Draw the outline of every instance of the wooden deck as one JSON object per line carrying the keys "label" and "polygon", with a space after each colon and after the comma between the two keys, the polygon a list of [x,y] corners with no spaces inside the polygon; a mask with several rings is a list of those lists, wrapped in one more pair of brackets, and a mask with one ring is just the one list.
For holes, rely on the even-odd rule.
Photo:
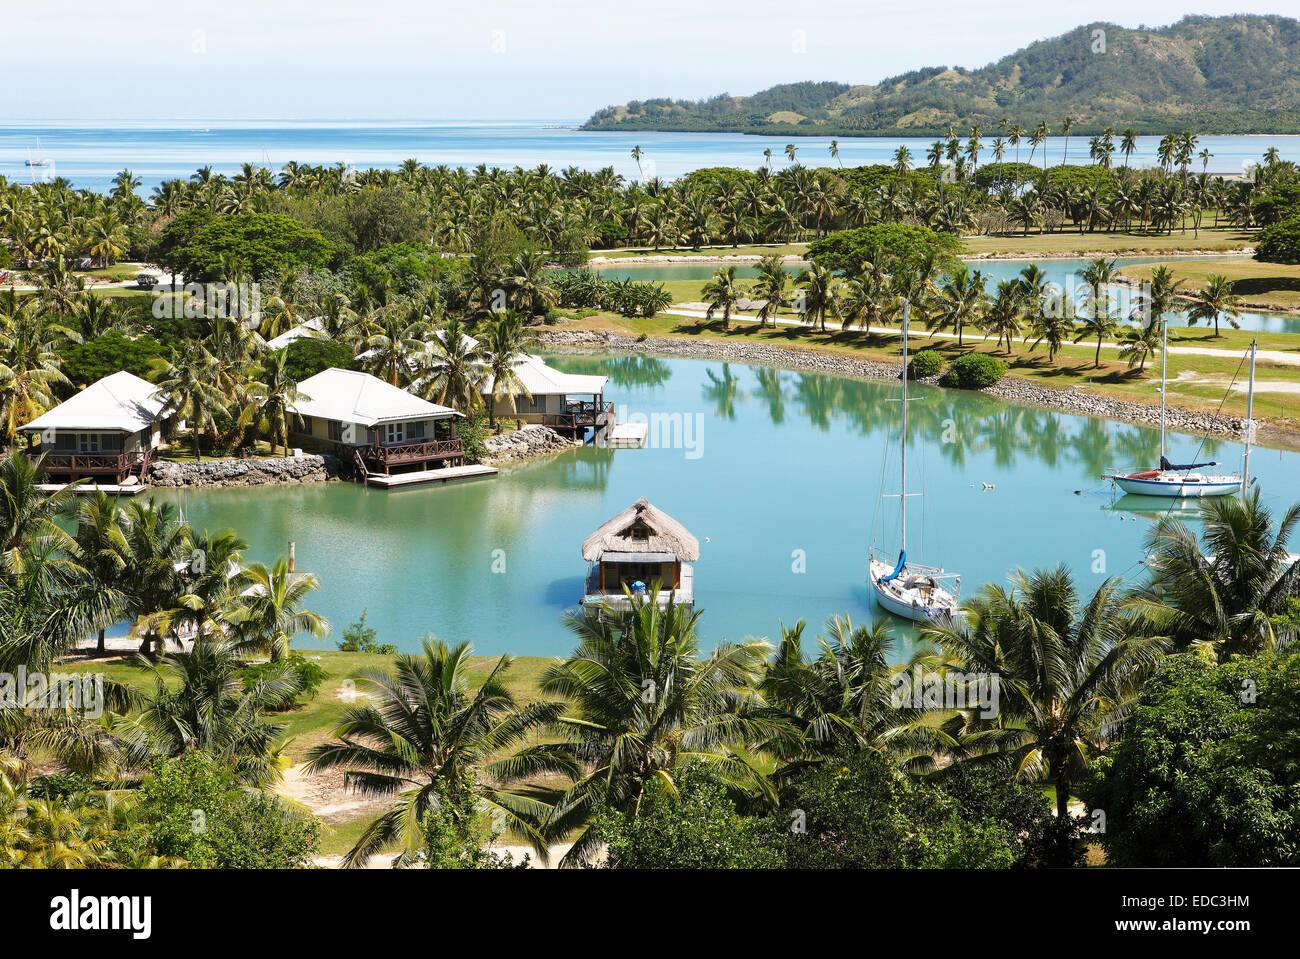
{"label": "wooden deck", "polygon": [[393,474],[371,474],[365,477],[366,485],[389,489],[399,488],[408,486],[450,482],[495,476],[498,472],[497,468],[479,465],[465,465],[429,470],[424,470]]}

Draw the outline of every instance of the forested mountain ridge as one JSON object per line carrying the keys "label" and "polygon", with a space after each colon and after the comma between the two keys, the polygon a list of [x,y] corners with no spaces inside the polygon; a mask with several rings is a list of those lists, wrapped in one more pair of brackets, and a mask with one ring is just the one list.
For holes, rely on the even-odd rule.
{"label": "forested mountain ridge", "polygon": [[1065,115],[1074,119],[1076,132],[1093,133],[1118,124],[1148,134],[1190,129],[1203,133],[1300,133],[1300,21],[1282,16],[1235,15],[1220,17],[1190,16],[1167,27],[1131,29],[1108,23],[1086,24],[1058,37],[1039,41],[980,69],[931,66],[865,86],[824,81],[784,84],[747,96],[720,95],[700,101],[653,99],[608,107],[595,113],[582,129],[713,130],[820,135],[834,134],[943,135],[951,125],[961,131],[974,124],[990,128],[1004,119],[1030,130],[1044,119],[1055,129]]}

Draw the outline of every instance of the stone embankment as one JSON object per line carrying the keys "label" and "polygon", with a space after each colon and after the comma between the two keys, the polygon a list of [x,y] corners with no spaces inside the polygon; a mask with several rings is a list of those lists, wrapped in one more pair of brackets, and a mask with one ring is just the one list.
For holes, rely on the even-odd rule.
{"label": "stone embankment", "polygon": [[581,441],[568,439],[550,428],[536,425],[526,425],[522,429],[489,437],[485,442],[489,455],[482,461],[487,465],[498,466],[508,463],[521,461],[565,451],[581,445]]}
{"label": "stone embankment", "polygon": [[200,461],[161,461],[150,464],[148,480],[150,486],[160,487],[235,487],[316,483],[339,479],[342,465],[335,456],[308,454],[300,457],[272,459],[208,459]]}
{"label": "stone embankment", "polygon": [[[612,350],[775,366],[793,370],[866,379],[897,379],[902,365],[758,342],[652,337],[644,339],[594,331],[546,330],[539,337],[548,348],[578,350]],[[979,392],[1015,402],[1031,404],[1074,414],[1114,419],[1144,425],[1159,425],[1160,407],[1094,395],[1077,388],[1060,390],[1043,387],[1023,378],[1005,377],[1000,383]],[[1211,433],[1240,440],[1245,420],[1171,406],[1166,412],[1168,429],[1196,433]],[[929,378],[920,382],[933,383],[938,378]]]}

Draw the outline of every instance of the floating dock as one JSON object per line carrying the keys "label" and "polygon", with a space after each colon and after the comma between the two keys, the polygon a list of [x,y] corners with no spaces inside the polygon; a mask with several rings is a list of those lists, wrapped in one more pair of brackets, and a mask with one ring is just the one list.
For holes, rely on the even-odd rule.
{"label": "floating dock", "polygon": [[459,466],[392,474],[370,474],[365,477],[366,485],[389,489],[400,488],[408,486],[452,482],[498,475],[498,468],[480,465],[465,465]]}
{"label": "floating dock", "polygon": [[86,483],[73,485],[69,484],[50,484],[37,484],[35,488],[44,494],[53,494],[66,489],[75,494],[88,494],[101,491],[111,495],[133,496],[145,491],[150,488],[145,484],[124,485],[112,484],[96,484]]}
{"label": "floating dock", "polygon": [[633,422],[631,423],[616,423],[608,430],[604,439],[604,445],[614,448],[643,448],[646,444],[648,432],[648,424]]}

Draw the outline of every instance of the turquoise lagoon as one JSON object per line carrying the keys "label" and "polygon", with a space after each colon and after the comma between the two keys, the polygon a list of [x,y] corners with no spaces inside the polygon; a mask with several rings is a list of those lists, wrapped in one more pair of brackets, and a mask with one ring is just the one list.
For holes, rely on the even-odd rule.
{"label": "turquoise lagoon", "polygon": [[[450,641],[469,640],[483,654],[562,655],[573,646],[561,618],[578,600],[586,567],[579,553],[581,541],[598,525],[642,495],[682,521],[702,542],[695,590],[705,641],[778,635],[779,623],[807,619],[813,631],[834,613],[865,622],[876,615],[864,580],[873,531],[886,552],[897,550],[897,502],[879,496],[897,490],[897,386],[700,360],[571,356],[552,358],[562,369],[606,373],[622,419],[639,413],[683,428],[651,429],[669,441],[640,451],[585,448],[503,470],[498,478],[466,484],[388,492],[347,484],[163,493],[199,528],[234,528],[250,542],[249,557],[270,561],[296,540],[299,568],[316,573],[322,585],[310,604],[332,622],[337,637],[364,609],[383,640],[412,651],[428,632]],[[911,502],[910,556],[962,572],[964,595],[1021,567],[1069,564],[1083,589],[1094,589],[1106,575],[1141,577],[1142,542],[1162,505],[1114,498],[1098,477],[1107,466],[1149,466],[1158,454],[1158,433],[1149,429],[1002,403],[987,396],[922,387],[911,409],[910,486],[926,495]],[[1297,453],[1258,449],[1251,462],[1267,501],[1279,512],[1300,497]],[[1241,446],[1172,433],[1170,458],[1207,457],[1238,466]]]}

